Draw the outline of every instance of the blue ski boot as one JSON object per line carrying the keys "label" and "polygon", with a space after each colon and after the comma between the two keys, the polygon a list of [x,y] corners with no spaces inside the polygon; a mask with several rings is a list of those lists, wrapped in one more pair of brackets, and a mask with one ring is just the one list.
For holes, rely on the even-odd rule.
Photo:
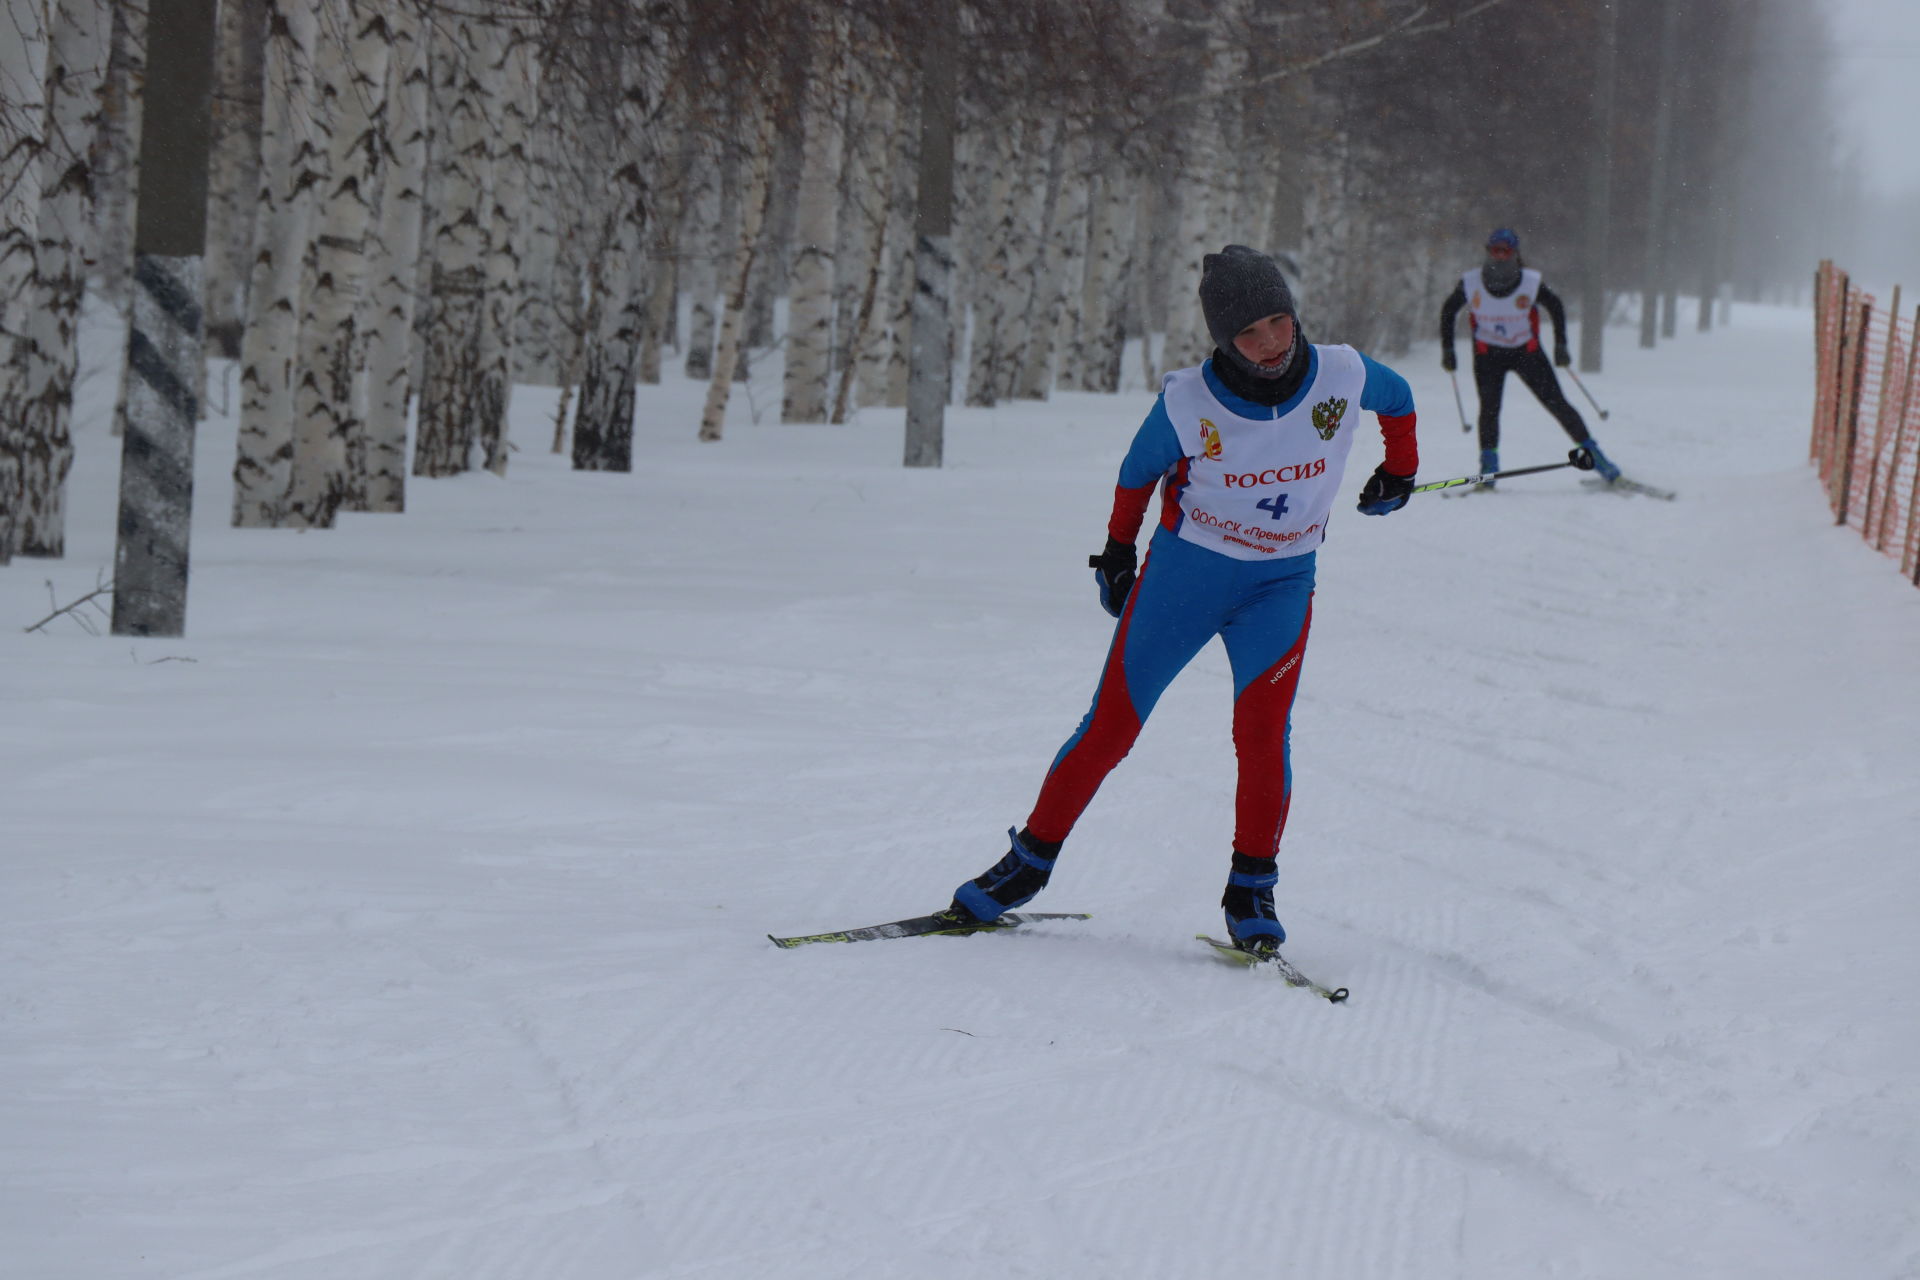
{"label": "blue ski boot", "polygon": [[1244,949],[1254,951],[1276,949],[1286,938],[1285,930],[1277,918],[1273,898],[1273,891],[1278,879],[1274,860],[1254,858],[1235,851],[1232,856],[1232,870],[1221,902],[1229,935],[1234,943]]}
{"label": "blue ski boot", "polygon": [[[1480,454],[1480,474],[1490,475],[1499,471],[1498,453],[1497,449],[1481,449]],[[1490,490],[1495,488],[1495,482],[1491,480],[1486,480],[1476,487]]]}
{"label": "blue ski boot", "polygon": [[1005,912],[1025,904],[1047,885],[1060,848],[1060,843],[1040,841],[1024,828],[1017,833],[1009,828],[1010,850],[984,874],[963,884],[956,890],[951,910],[981,923],[992,922]]}
{"label": "blue ski boot", "polygon": [[1610,485],[1621,477],[1621,470],[1607,458],[1593,438],[1591,436],[1576,447],[1591,458],[1594,470]]}

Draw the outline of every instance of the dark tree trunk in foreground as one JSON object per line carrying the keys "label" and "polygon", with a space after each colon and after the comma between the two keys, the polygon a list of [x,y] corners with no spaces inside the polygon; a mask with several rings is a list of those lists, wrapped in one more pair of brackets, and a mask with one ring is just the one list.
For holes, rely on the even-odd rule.
{"label": "dark tree trunk in foreground", "polygon": [[197,417],[197,370],[202,359],[202,290],[215,0],[154,0],[150,8],[149,53],[140,163],[142,174],[135,238],[135,297],[127,350],[128,412],[122,459],[112,634],[173,637],[184,633],[192,495],[192,453]]}

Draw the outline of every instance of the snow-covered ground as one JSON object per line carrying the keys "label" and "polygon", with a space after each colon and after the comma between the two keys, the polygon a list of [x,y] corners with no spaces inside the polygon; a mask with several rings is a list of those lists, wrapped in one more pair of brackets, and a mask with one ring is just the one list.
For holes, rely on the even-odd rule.
{"label": "snow-covered ground", "polygon": [[[0,572],[0,1273],[23,1280],[471,1280],[810,1277],[1807,1278],[1920,1277],[1920,878],[1920,593],[1830,517],[1805,463],[1812,344],[1805,312],[1740,308],[1735,327],[1641,352],[1623,328],[1589,387],[1613,412],[1597,434],[1629,473],[1682,490],[1674,504],[1588,491],[1559,471],[1456,502],[1427,495],[1387,520],[1335,513],[1293,737],[1297,785],[1279,895],[1297,964],[1353,991],[1343,1008],[1214,961],[1192,936],[1217,927],[1234,789],[1225,658],[1214,646],[1179,680],[1080,826],[1040,907],[1094,918],[1012,934],[779,950],[765,940],[931,910],[996,857],[1088,698],[1110,628],[1089,581],[1119,456],[1150,399],[1144,392],[951,412],[944,469],[902,470],[900,415],[871,411],[850,427],[754,425],[742,400],[723,444],[694,441],[701,387],[676,380],[643,393],[635,475],[577,475],[548,451],[552,392],[516,396],[512,474],[413,483],[405,517],[350,517],[326,534],[229,530],[231,419],[202,431],[187,638],[133,642],[35,621],[110,571],[117,446],[105,429],[111,377],[87,382],[67,558]],[[1402,362],[1421,400],[1424,479],[1473,468],[1433,346]],[[1510,386],[1507,463],[1558,460],[1566,441],[1516,383]],[[1368,416],[1347,489],[1379,459]]]}

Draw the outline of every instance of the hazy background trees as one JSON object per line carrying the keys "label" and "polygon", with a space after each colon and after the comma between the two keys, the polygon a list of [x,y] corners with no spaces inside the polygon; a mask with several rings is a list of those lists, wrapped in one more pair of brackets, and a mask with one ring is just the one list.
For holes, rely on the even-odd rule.
{"label": "hazy background trees", "polygon": [[[934,158],[952,187],[949,396],[973,404],[1119,386],[1126,359],[1148,377],[1206,354],[1193,288],[1201,254],[1235,240],[1287,256],[1310,335],[1392,356],[1432,334],[1440,301],[1493,225],[1510,225],[1563,294],[1629,323],[1653,288],[1657,339],[1673,332],[1682,293],[1703,302],[1684,322],[1711,325],[1714,298],[1794,298],[1864,208],[1860,170],[1835,146],[1834,59],[1799,56],[1829,40],[1819,9],[1800,0],[967,0],[946,34],[916,0],[225,0],[220,15],[205,306],[213,354],[236,360],[242,388],[234,522],[325,528],[340,510],[401,511],[407,479],[510,468],[504,428],[515,384],[562,388],[554,442],[581,470],[631,469],[635,386],[675,373],[713,380],[703,432],[712,437],[733,384],[778,359],[782,419],[819,422],[908,401],[924,92],[932,65],[955,72],[951,155]],[[56,555],[80,266],[103,298],[124,296],[144,13],[124,0],[9,0],[0,43],[0,256],[0,554]]]}

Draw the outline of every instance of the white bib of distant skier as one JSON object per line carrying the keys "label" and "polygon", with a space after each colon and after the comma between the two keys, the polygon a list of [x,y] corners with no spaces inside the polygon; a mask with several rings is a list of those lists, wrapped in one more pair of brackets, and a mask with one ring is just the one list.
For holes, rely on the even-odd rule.
{"label": "white bib of distant skier", "polygon": [[1295,408],[1274,419],[1243,418],[1226,409],[1209,389],[1199,368],[1181,369],[1166,376],[1163,386],[1164,405],[1186,456],[1184,484],[1178,489],[1179,537],[1241,560],[1277,559],[1305,554],[1320,546],[1355,432],[1367,373],[1360,357],[1350,346],[1315,346],[1318,369]]}
{"label": "white bib of distant skier", "polygon": [[1540,271],[1522,268],[1519,285],[1505,297],[1495,297],[1485,289],[1479,269],[1464,273],[1463,288],[1467,298],[1474,340],[1489,346],[1515,348],[1524,346],[1537,338],[1533,323],[1533,312],[1541,280]]}

